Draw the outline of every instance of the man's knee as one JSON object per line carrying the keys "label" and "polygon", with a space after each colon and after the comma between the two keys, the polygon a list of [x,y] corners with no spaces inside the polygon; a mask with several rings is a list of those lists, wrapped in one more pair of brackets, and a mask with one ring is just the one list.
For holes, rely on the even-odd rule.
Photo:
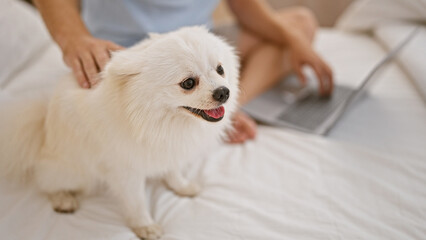
{"label": "man's knee", "polygon": [[292,22],[302,29],[308,36],[312,41],[312,39],[318,26],[318,22],[313,11],[306,7],[302,6],[295,6],[297,7],[293,7],[285,8],[279,11],[278,12],[280,19],[284,22]]}
{"label": "man's knee", "polygon": [[300,6],[293,8],[294,14],[295,19],[306,24],[314,26],[316,28],[318,24],[316,17],[312,10],[306,7]]}

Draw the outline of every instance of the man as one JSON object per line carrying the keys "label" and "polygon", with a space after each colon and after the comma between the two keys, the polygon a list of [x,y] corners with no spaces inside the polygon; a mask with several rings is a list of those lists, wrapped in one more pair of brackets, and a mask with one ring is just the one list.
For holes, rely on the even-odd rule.
{"label": "man", "polygon": [[[127,47],[146,37],[148,32],[164,32],[171,31],[184,26],[205,24],[211,27],[211,15],[218,2],[213,0],[82,0],[35,0],[50,33],[62,50],[65,63],[71,68],[80,86],[84,88],[89,88],[97,83],[97,73],[103,69],[110,57],[110,52]],[[302,83],[307,82],[302,72],[302,65],[311,65],[319,80],[320,94],[327,95],[332,93],[333,83],[331,70],[312,48],[311,44],[313,40],[317,25],[315,18],[311,12],[305,8],[295,7],[277,11],[273,11],[264,0],[226,0],[240,25],[237,43],[237,49],[240,55],[242,65],[240,85],[241,89],[240,104],[243,105],[255,97],[273,86],[284,76],[292,71],[296,73]],[[256,124],[250,117],[239,111],[234,117],[235,132],[229,133],[229,142],[234,143],[241,143],[249,139],[253,139],[256,134]]]}

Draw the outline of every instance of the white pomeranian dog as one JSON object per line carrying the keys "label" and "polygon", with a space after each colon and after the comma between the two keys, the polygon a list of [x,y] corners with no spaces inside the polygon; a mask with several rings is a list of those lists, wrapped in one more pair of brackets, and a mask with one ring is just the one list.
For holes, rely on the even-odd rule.
{"label": "white pomeranian dog", "polygon": [[193,159],[207,146],[220,139],[231,124],[231,116],[237,107],[239,62],[232,47],[202,27],[188,27],[167,34],[153,35],[148,39],[130,48],[114,53],[101,75],[102,80],[93,90],[81,89],[72,76],[65,78],[48,101],[34,101],[1,107],[0,134],[0,169],[3,174],[30,178],[42,192],[46,193],[54,209],[59,212],[72,212],[77,210],[79,195],[93,191],[99,184],[106,185],[117,199],[128,224],[138,237],[146,239],[158,239],[161,235],[161,230],[151,217],[145,203],[145,180],[151,177],[163,177],[169,188],[180,196],[195,196],[200,190],[200,186],[184,178],[180,172],[183,166]]}

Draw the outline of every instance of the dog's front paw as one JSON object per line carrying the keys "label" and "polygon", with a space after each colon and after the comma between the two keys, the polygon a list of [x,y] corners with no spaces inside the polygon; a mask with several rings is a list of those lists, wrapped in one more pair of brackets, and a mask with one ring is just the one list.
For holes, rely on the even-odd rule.
{"label": "dog's front paw", "polygon": [[194,197],[200,193],[201,191],[201,186],[195,183],[191,182],[184,187],[178,189],[174,189],[174,192],[178,195],[184,197]]}
{"label": "dog's front paw", "polygon": [[132,229],[135,234],[140,238],[144,240],[155,240],[160,238],[162,234],[162,232],[161,227],[157,224],[151,224],[151,225],[133,228]]}

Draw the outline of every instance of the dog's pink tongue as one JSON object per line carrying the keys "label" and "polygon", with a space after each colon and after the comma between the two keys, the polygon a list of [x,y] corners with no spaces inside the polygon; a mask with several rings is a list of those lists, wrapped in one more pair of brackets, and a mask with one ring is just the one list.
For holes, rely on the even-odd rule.
{"label": "dog's pink tongue", "polygon": [[202,110],[208,115],[213,118],[217,119],[224,116],[225,110],[223,106],[221,106],[215,109],[205,110]]}

